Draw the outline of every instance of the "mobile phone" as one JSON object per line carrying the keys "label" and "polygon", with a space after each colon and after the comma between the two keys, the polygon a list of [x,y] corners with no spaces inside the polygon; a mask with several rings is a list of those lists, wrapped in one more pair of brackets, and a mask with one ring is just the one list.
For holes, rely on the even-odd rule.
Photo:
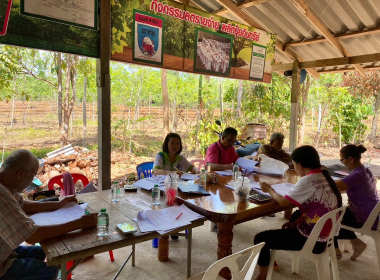
{"label": "mobile phone", "polygon": [[123,233],[124,234],[128,234],[137,232],[137,231],[133,226],[128,223],[121,223],[123,224],[118,224],[116,225],[116,229]]}

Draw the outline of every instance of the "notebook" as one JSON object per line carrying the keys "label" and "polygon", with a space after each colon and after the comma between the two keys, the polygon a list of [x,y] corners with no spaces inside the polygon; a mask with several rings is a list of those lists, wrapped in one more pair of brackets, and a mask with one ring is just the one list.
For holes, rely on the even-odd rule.
{"label": "notebook", "polygon": [[196,184],[191,184],[189,183],[185,185],[183,184],[179,184],[179,189],[184,193],[186,193],[198,195],[209,195],[211,194],[204,189],[198,185]]}

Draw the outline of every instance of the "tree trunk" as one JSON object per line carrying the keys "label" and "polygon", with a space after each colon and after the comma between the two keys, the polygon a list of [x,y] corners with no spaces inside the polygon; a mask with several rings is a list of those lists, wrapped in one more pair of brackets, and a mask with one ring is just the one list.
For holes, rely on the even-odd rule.
{"label": "tree trunk", "polygon": [[239,80],[238,92],[237,97],[237,106],[236,115],[237,117],[241,117],[241,107],[242,103],[243,87],[243,80]]}
{"label": "tree trunk", "polygon": [[[144,67],[142,70],[140,82],[140,86],[137,96],[137,98],[135,110],[135,119],[134,117],[135,123],[139,118],[139,112],[140,96],[143,84],[144,72]],[[139,123],[138,124],[138,128],[140,128]]]}
{"label": "tree trunk", "polygon": [[11,118],[11,122],[10,129],[13,129],[14,113],[15,107],[15,93],[13,93],[12,100],[12,109]]}
{"label": "tree trunk", "polygon": [[83,146],[85,147],[87,144],[87,128],[86,111],[86,107],[87,89],[87,77],[85,77],[84,80],[84,84],[83,101],[83,136]]}
{"label": "tree trunk", "polygon": [[222,85],[222,81],[220,77],[219,79],[219,93],[220,109],[220,117],[221,121],[223,117],[223,98]]}
{"label": "tree trunk", "polygon": [[56,59],[57,80],[58,84],[57,93],[57,104],[58,124],[61,129],[62,121],[62,105],[63,107],[62,100],[62,58],[61,53],[55,53]]}
{"label": "tree trunk", "polygon": [[303,145],[305,129],[305,117],[306,113],[309,89],[310,89],[310,77],[308,76],[300,91],[301,98],[299,106],[299,115],[298,136],[298,146],[302,146]]}
{"label": "tree trunk", "polygon": [[167,84],[167,71],[166,69],[162,69],[161,78],[162,91],[163,99],[163,140],[169,132],[170,114],[168,91]]}
{"label": "tree trunk", "polygon": [[179,73],[177,70],[177,75],[176,88],[176,92],[174,98],[173,104],[173,108],[172,125],[172,132],[176,133],[177,123],[177,114],[176,110],[177,105],[176,102],[178,91],[178,79]]}
{"label": "tree trunk", "polygon": [[375,140],[377,132],[377,125],[379,113],[380,101],[380,92],[379,90],[377,94],[375,97],[374,117],[373,117],[371,133],[370,137],[370,141],[373,143]]}
{"label": "tree trunk", "polygon": [[[197,117],[197,135],[199,134],[201,117],[202,103],[202,81],[203,75],[199,75],[199,83],[198,96],[198,100]],[[196,152],[198,151],[199,153],[200,149],[200,144],[199,139],[197,136],[196,147]]]}

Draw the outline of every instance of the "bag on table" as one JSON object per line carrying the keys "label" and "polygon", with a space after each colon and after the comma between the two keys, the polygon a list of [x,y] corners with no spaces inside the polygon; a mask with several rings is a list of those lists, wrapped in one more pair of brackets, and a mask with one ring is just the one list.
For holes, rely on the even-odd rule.
{"label": "bag on table", "polygon": [[261,154],[258,156],[260,160],[260,167],[255,167],[255,171],[259,173],[267,174],[279,176],[284,176],[285,172],[289,169],[288,165],[282,162],[275,159],[269,157],[263,154]]}

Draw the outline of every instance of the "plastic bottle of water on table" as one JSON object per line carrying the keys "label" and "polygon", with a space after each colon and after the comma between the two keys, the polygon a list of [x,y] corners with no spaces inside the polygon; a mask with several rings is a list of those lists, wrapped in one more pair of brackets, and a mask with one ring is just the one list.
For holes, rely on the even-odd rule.
{"label": "plastic bottle of water on table", "polygon": [[205,170],[202,170],[200,175],[199,176],[199,185],[202,187],[206,187],[207,179],[207,174]]}
{"label": "plastic bottle of water on table", "polygon": [[160,205],[160,190],[158,185],[154,185],[154,188],[152,190],[152,205]]}
{"label": "plastic bottle of water on table", "polygon": [[118,182],[114,182],[112,186],[112,202],[118,202],[119,200],[120,189],[119,184]]}
{"label": "plastic bottle of water on table", "polygon": [[235,165],[233,167],[233,177],[234,175],[233,179],[236,181],[237,181],[239,173],[239,166],[236,162]]}
{"label": "plastic bottle of water on table", "polygon": [[104,207],[98,215],[97,222],[98,234],[96,234],[100,237],[103,237],[108,236],[109,220],[109,216],[106,212],[106,208],[105,210]]}

